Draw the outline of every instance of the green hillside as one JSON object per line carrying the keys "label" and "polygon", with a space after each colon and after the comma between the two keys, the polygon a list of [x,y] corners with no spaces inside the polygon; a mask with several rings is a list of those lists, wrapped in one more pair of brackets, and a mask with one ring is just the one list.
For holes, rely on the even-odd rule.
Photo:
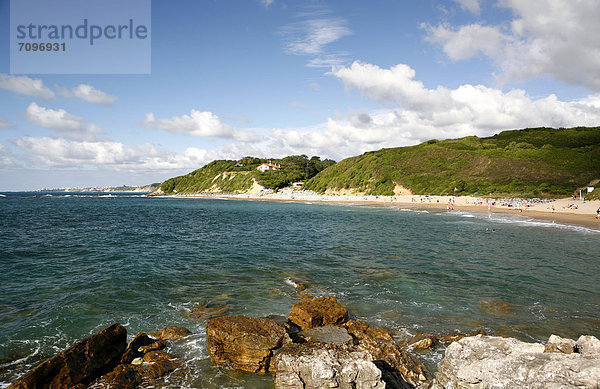
{"label": "green hillside", "polygon": [[398,193],[399,185],[417,194],[486,194],[554,197],[573,194],[577,189],[600,177],[600,127],[590,128],[579,127],[567,129],[537,128],[502,132],[492,137],[480,138],[475,136],[441,141],[432,140],[416,146],[385,149],[346,159],[326,169],[305,184],[304,188],[322,193],[346,191],[376,195],[393,195]]}
{"label": "green hillside", "polygon": [[[172,178],[162,183],[155,193],[159,194],[211,192],[216,193],[236,193],[246,192],[251,189],[255,182],[263,187],[273,189],[279,189],[287,186],[294,182],[308,180],[327,167],[336,163],[331,160],[322,160],[316,156],[309,159],[305,154],[298,156],[291,156],[280,159],[262,159],[251,157],[245,157],[238,161],[228,160],[216,160],[186,175]],[[261,172],[255,169],[261,164],[269,161],[280,166],[280,170]]]}

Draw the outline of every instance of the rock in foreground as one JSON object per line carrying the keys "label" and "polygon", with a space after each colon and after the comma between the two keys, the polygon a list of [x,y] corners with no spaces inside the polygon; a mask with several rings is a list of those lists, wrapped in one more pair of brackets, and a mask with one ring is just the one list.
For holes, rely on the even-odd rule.
{"label": "rock in foreground", "polygon": [[80,384],[86,385],[96,378],[109,371],[119,364],[122,355],[127,345],[127,336],[126,329],[119,324],[115,323],[88,338],[57,354],[36,367],[19,380],[10,386],[10,388],[70,388]]}
{"label": "rock in foreground", "polygon": [[382,373],[372,361],[371,355],[367,352],[348,346],[332,347],[321,347],[315,344],[288,344],[275,352],[273,364],[275,370],[274,381],[274,389],[308,389],[331,388],[349,389],[353,388],[360,389],[372,388],[377,389],[382,389],[387,386],[382,380]]}
{"label": "rock in foreground", "polygon": [[247,316],[227,316],[210,319],[206,325],[206,335],[207,345],[211,360],[215,364],[228,366],[232,368],[255,373],[264,373],[268,371],[272,350],[281,347],[287,335],[285,329],[272,320],[261,318],[251,318]]}
{"label": "rock in foreground", "polygon": [[[445,357],[439,366],[433,388],[437,389],[482,388],[597,388],[600,384],[600,354],[589,352],[565,354],[558,352],[544,352],[544,345],[527,343],[511,338],[477,336],[464,338],[448,346]],[[595,337],[580,337],[584,345],[599,342]]]}

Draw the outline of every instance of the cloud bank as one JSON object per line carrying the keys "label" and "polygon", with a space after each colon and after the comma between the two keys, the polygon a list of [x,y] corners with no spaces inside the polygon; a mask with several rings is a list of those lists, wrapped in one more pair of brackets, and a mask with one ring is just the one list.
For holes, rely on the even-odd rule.
{"label": "cloud bank", "polygon": [[[511,10],[515,17],[508,23],[497,25],[478,23],[456,26],[445,23],[434,26],[423,25],[427,33],[427,40],[441,46],[445,54],[453,61],[466,60],[478,55],[482,55],[491,59],[498,70],[497,78],[501,83],[522,81],[537,77],[549,77],[565,83],[584,87],[596,92],[600,91],[600,42],[597,38],[600,34],[600,9],[597,0],[540,0],[534,1],[500,0],[497,5]],[[459,1],[466,8],[476,10],[475,2],[463,0]]]}

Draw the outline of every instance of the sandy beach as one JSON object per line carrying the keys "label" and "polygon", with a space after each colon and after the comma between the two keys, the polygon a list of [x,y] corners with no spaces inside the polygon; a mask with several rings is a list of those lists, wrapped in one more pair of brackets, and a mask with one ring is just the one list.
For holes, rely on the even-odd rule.
{"label": "sandy beach", "polygon": [[569,198],[550,200],[512,198],[508,199],[496,198],[484,198],[469,196],[428,196],[412,195],[376,196],[345,194],[320,194],[310,191],[284,189],[276,193],[268,190],[245,194],[225,193],[206,193],[170,195],[165,197],[192,198],[222,198],[243,200],[266,201],[328,202],[333,203],[342,203],[358,205],[390,205],[411,208],[435,208],[440,209],[498,213],[508,213],[565,224],[575,225],[600,230],[600,219],[596,219],[596,211],[600,206],[600,200],[591,201]]}

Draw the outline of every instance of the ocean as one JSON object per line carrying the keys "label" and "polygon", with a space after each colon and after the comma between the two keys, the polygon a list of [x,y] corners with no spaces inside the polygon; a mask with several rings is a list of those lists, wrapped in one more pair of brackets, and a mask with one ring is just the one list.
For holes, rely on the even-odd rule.
{"label": "ocean", "polygon": [[[127,328],[129,337],[173,325],[186,326],[194,334],[174,344],[168,350],[187,360],[188,373],[167,379],[165,387],[230,388],[272,388],[272,377],[241,373],[211,366],[206,349],[204,323],[185,315],[198,304],[230,307],[229,313],[259,317],[271,314],[288,315],[292,305],[300,300],[292,282],[301,282],[317,294],[330,295],[349,308],[352,317],[389,329],[394,333],[424,331],[440,335],[484,329],[489,334],[515,337],[527,341],[545,341],[552,334],[574,338],[582,334],[600,336],[600,231],[512,215],[440,210],[400,209],[396,207],[201,199],[153,198],[135,194],[31,193],[7,193],[0,201],[0,387],[5,387],[39,362],[112,323],[119,322]],[[443,346],[420,355],[432,367],[443,358]]]}

